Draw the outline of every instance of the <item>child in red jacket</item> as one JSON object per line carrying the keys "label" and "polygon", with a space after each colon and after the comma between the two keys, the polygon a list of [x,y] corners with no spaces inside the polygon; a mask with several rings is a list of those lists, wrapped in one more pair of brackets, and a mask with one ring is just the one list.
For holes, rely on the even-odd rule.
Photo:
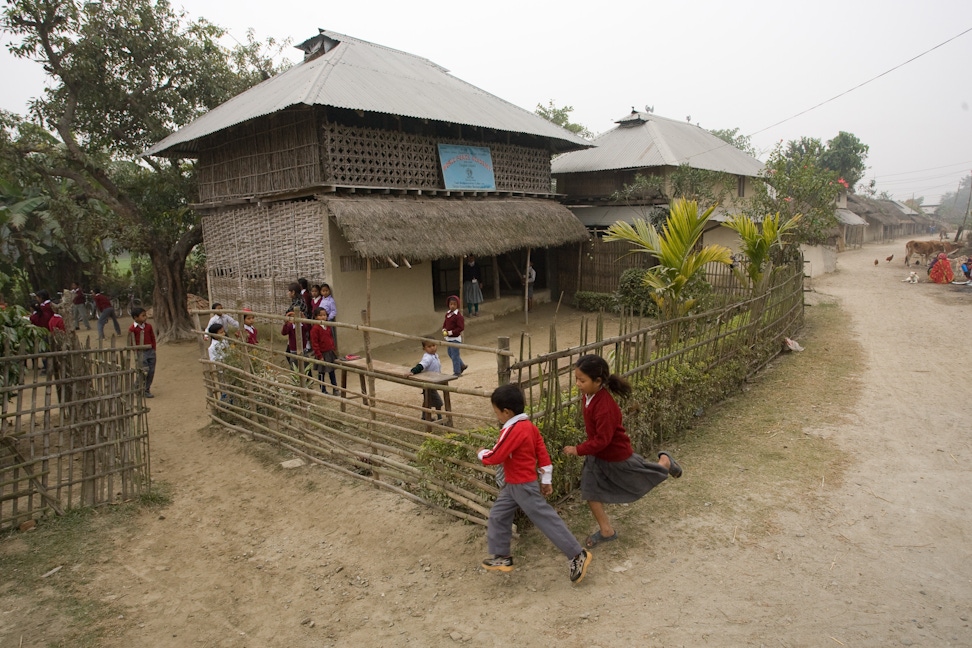
{"label": "child in red jacket", "polygon": [[682,476],[682,469],[666,450],[659,452],[659,463],[647,462],[634,451],[622,423],[622,412],[611,393],[627,396],[631,393],[631,386],[623,377],[611,373],[608,363],[598,355],[588,355],[580,357],[575,364],[575,381],[584,401],[583,415],[587,440],[576,446],[567,446],[562,449],[565,454],[585,457],[581,480],[581,496],[586,500],[599,528],[586,539],[586,546],[590,548],[600,543],[617,539],[618,535],[604,509],[604,503],[628,503],[636,501],[669,477],[676,478]]}
{"label": "child in red jacket", "polygon": [[323,362],[334,363],[336,359],[335,347],[330,329],[325,324],[328,318],[328,311],[322,307],[318,307],[313,314],[314,319],[322,324],[311,326],[310,341],[315,358],[322,362],[318,364],[318,374],[321,384],[321,391],[326,393],[324,374],[327,373],[334,389],[333,393],[337,396],[335,369],[324,366]]}
{"label": "child in red jacket", "polygon": [[[502,465],[503,475],[500,492],[490,511],[487,529],[488,550],[493,555],[482,562],[484,570],[513,571],[513,562],[510,550],[514,514],[519,507],[542,533],[568,557],[570,582],[578,583],[583,579],[592,560],[592,554],[582,547],[545,497],[552,493],[552,464],[539,430],[524,413],[524,397],[519,388],[509,384],[498,387],[490,396],[493,409],[502,427],[499,438],[492,449],[479,449],[478,456],[484,465]],[[538,463],[540,480],[538,485]]]}
{"label": "child in red jacket", "polygon": [[156,354],[157,348],[156,339],[152,325],[147,322],[148,317],[146,309],[140,307],[134,307],[131,312],[133,322],[128,329],[130,346],[148,346],[152,348],[140,351],[144,373],[144,397],[153,399],[154,395],[150,392],[154,377],[157,358]]}
{"label": "child in red jacket", "polygon": [[[464,329],[464,318],[460,310],[460,302],[457,296],[453,295],[448,297],[447,302],[447,312],[442,326],[444,338],[448,342],[461,343]],[[459,376],[468,368],[466,364],[462,362],[460,355],[460,349],[456,346],[448,346],[447,351],[449,356],[452,361],[454,375]]]}

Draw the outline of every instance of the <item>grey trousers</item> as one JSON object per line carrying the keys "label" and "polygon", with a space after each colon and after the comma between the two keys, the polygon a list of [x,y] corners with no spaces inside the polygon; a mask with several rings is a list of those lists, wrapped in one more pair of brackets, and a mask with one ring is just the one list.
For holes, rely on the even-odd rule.
{"label": "grey trousers", "polygon": [[493,555],[510,556],[513,518],[517,508],[521,509],[540,531],[568,558],[572,558],[581,553],[582,547],[552,506],[547,501],[541,493],[538,481],[519,484],[507,484],[503,487],[490,511],[487,527],[488,552]]}

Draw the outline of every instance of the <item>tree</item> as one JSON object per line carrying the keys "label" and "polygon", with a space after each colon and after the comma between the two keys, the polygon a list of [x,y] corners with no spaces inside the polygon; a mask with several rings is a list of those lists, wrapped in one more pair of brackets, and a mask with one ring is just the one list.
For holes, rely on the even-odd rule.
{"label": "tree", "polygon": [[635,219],[633,224],[622,221],[616,222],[609,227],[605,241],[626,241],[638,246],[634,252],[650,254],[657,258],[659,264],[646,271],[644,279],[645,285],[652,289],[652,297],[664,319],[674,319],[688,314],[696,304],[695,299],[685,297],[684,292],[691,280],[704,271],[705,263],[716,262],[729,264],[731,260],[730,249],[720,245],[709,245],[696,249],[708,220],[714,210],[714,205],[700,214],[696,202],[677,198],[672,204],[669,216],[659,233],[652,225],[641,219]]}
{"label": "tree", "polygon": [[840,131],[836,137],[828,141],[825,148],[820,157],[821,166],[835,172],[846,181],[849,191],[854,192],[856,184],[863,178],[867,168],[865,164],[869,148],[851,133]]}
{"label": "tree", "polygon": [[740,133],[740,129],[737,127],[730,129],[720,129],[710,130],[709,132],[736,148],[756,158],[758,153],[752,143],[750,136],[744,135]]}
{"label": "tree", "polygon": [[575,134],[587,139],[591,139],[595,136],[591,131],[581,124],[570,122],[570,114],[575,109],[571,106],[557,107],[551,98],[546,107],[539,103],[536,108],[535,113],[545,119]]}
{"label": "tree", "polygon": [[771,153],[755,186],[754,195],[744,212],[757,222],[762,220],[766,214],[779,214],[782,224],[802,214],[798,225],[793,229],[796,242],[813,245],[825,243],[832,234],[837,224],[836,211],[836,201],[842,186],[841,179],[836,172],[824,168],[820,165],[816,140],[804,138],[798,141],[791,142],[785,147],[781,144]]}
{"label": "tree", "polygon": [[[192,165],[139,158],[141,152],[187,122],[273,73],[272,60],[250,34],[247,44],[230,53],[217,42],[225,31],[203,20],[189,21],[184,13],[175,12],[166,0],[106,0],[98,3],[75,0],[8,0],[0,27],[20,40],[9,48],[14,55],[41,61],[50,78],[50,86],[31,105],[31,119],[8,125],[12,152],[33,163],[38,173],[61,180],[70,180],[79,193],[110,208],[113,217],[112,234],[135,252],[144,253],[151,259],[155,281],[153,300],[157,330],[161,340],[191,336],[192,325],[188,315],[183,277],[186,256],[202,239],[201,227],[189,209]],[[140,190],[150,185],[169,202],[149,204]],[[55,136],[47,140],[37,134],[47,130]],[[150,181],[144,174],[156,174]]]}

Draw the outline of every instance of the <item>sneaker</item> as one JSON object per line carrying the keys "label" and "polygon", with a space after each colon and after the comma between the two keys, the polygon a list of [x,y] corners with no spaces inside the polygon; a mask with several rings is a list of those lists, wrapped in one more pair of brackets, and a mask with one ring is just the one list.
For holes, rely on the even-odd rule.
{"label": "sneaker", "polygon": [[482,565],[483,568],[489,571],[495,571],[510,572],[514,570],[512,557],[508,556],[504,557],[500,556],[494,556],[483,560]]}
{"label": "sneaker", "polygon": [[149,392],[145,392],[144,394],[145,398],[154,398],[154,394],[153,394]]}
{"label": "sneaker", "polygon": [[569,560],[569,573],[571,582],[578,583],[582,581],[593,558],[592,554],[584,548],[581,553]]}

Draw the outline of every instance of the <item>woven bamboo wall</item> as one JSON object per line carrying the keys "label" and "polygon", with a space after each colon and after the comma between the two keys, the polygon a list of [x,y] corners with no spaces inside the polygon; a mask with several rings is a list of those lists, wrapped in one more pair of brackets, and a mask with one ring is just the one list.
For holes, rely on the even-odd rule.
{"label": "woven bamboo wall", "polygon": [[232,127],[218,137],[205,138],[197,166],[200,202],[207,203],[233,198],[296,190],[321,183],[319,145],[315,125],[314,111],[309,108],[295,108],[279,112],[262,119],[254,120]]}
{"label": "woven bamboo wall", "polygon": [[628,254],[637,247],[624,241],[607,242],[599,238],[593,238],[586,243],[566,245],[551,251],[556,257],[556,265],[558,269],[557,284],[559,289],[570,295],[578,291],[586,291],[607,293],[617,291],[622,272],[630,268],[648,268],[655,264],[651,256],[643,254]]}
{"label": "woven bamboo wall", "polygon": [[549,154],[546,150],[498,143],[451,139],[333,123],[323,124],[324,174],[325,183],[352,186],[427,189],[444,189],[437,147],[438,143],[489,147],[491,153],[497,190],[532,193],[550,193],[550,169]]}
{"label": "woven bamboo wall", "polygon": [[313,283],[326,281],[327,231],[327,215],[323,203],[315,200],[306,200],[243,206],[204,216],[202,220],[204,242],[207,252],[207,272],[211,300],[230,308],[246,308],[262,312],[283,312],[290,303],[286,287],[299,277],[306,277]]}

